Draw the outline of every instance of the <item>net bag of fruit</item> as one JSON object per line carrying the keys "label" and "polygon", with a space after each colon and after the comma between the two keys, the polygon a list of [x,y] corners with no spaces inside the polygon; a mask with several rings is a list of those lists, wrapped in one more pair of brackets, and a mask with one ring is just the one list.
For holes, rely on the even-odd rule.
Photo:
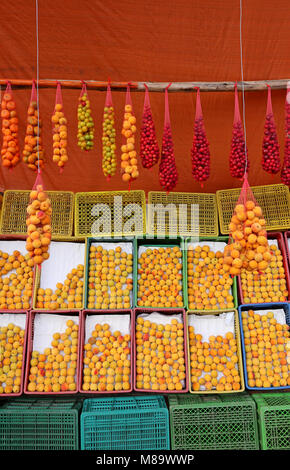
{"label": "net bag of fruit", "polygon": [[161,187],[168,192],[174,189],[178,181],[178,174],[176,165],[175,160],[174,149],[170,119],[169,105],[168,96],[168,89],[171,84],[169,84],[165,90],[165,112],[163,134],[162,140],[161,155],[160,163],[159,168],[159,179]]}
{"label": "net bag of fruit", "polygon": [[194,135],[193,142],[191,150],[192,170],[192,174],[195,180],[201,184],[201,187],[203,187],[203,183],[207,180],[210,174],[210,152],[209,143],[206,135],[203,116],[200,97],[200,90],[198,87],[197,89],[196,110],[194,126]]}
{"label": "net bag of fruit", "polygon": [[244,177],[244,174],[249,172],[248,150],[245,141],[244,131],[240,113],[238,96],[237,83],[235,83],[235,96],[234,117],[231,144],[231,148],[229,162],[231,177],[241,179]]}
{"label": "net bag of fruit", "polygon": [[29,202],[27,209],[27,220],[26,218],[27,229],[26,248],[29,255],[33,260],[35,266],[40,266],[43,262],[45,260],[49,258],[49,247],[51,240],[51,221],[52,211],[51,202],[44,188],[41,172],[39,170],[34,185],[30,193]]}
{"label": "net bag of fruit", "polygon": [[94,145],[94,122],[92,116],[91,105],[88,96],[87,88],[86,83],[82,81],[82,87],[78,102],[78,131],[77,136],[78,146],[82,149],[80,150],[88,151],[92,150]]}
{"label": "net bag of fruit", "polygon": [[43,168],[44,164],[44,153],[41,134],[42,132],[42,122],[39,115],[39,103],[37,90],[35,84],[35,80],[33,80],[32,87],[31,96],[29,105],[27,113],[27,120],[26,133],[24,141],[23,158],[24,163],[31,169],[36,172],[39,169]]}
{"label": "net bag of fruit", "polygon": [[229,225],[229,230],[230,234],[229,241],[224,251],[224,269],[229,272],[232,276],[239,275],[242,269],[249,271],[255,271],[258,273],[264,272],[267,268],[272,257],[267,237],[266,226],[266,222],[261,208],[257,202],[249,185],[247,177],[245,177],[244,182]]}
{"label": "net bag of fruit", "polygon": [[268,85],[267,106],[264,128],[264,134],[262,148],[262,168],[268,173],[273,175],[278,173],[280,170],[280,152],[277,134],[276,126],[273,113],[271,95],[271,87]]}
{"label": "net bag of fruit", "polygon": [[62,95],[61,90],[61,86],[60,82],[57,82],[56,95],[55,105],[53,114],[51,118],[53,135],[53,162],[55,162],[59,168],[61,174],[63,171],[64,167],[68,160],[67,147],[67,120],[64,113]]}
{"label": "net bag of fruit", "polygon": [[154,124],[150,101],[148,87],[145,83],[145,93],[143,111],[141,128],[140,145],[140,155],[142,166],[147,169],[150,169],[158,162],[160,154],[159,147],[156,136],[155,126]]}
{"label": "net bag of fruit", "polygon": [[19,122],[16,109],[16,104],[13,95],[10,82],[7,82],[7,86],[2,98],[1,105],[2,133],[3,136],[1,154],[2,162],[2,166],[6,168],[12,169],[17,165],[20,160],[20,150],[19,145],[18,126]]}
{"label": "net bag of fruit", "polygon": [[131,187],[131,182],[137,179],[139,175],[138,166],[136,147],[136,142],[135,137],[137,129],[136,124],[136,118],[134,113],[130,90],[130,84],[128,84],[127,87],[126,97],[124,111],[124,115],[122,127],[121,163],[122,181],[128,183],[129,191]]}
{"label": "net bag of fruit", "polygon": [[287,85],[287,90],[285,104],[285,136],[284,155],[284,159],[282,168],[281,173],[281,179],[284,184],[290,186],[290,82],[288,82]]}
{"label": "net bag of fruit", "polygon": [[104,111],[103,115],[102,132],[102,167],[104,176],[108,179],[106,180],[109,181],[111,177],[115,175],[116,171],[117,164],[116,151],[116,139],[115,120],[114,109],[111,90],[110,83],[108,83]]}

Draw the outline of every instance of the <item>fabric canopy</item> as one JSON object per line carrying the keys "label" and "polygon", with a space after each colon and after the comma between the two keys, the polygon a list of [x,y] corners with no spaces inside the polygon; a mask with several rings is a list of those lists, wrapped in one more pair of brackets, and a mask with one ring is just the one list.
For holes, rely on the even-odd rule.
{"label": "fabric canopy", "polygon": [[[39,0],[39,78],[93,80],[138,81],[230,81],[241,80],[239,33],[239,0],[208,1],[170,0],[165,1],[147,0],[105,0]],[[241,186],[241,182],[232,178],[229,171],[229,157],[234,108],[234,92],[200,93],[207,135],[211,151],[211,176],[202,189],[192,178],[190,151],[193,135],[196,92],[188,93],[169,93],[171,120],[179,182],[174,191],[213,192],[219,189]],[[65,114],[68,119],[69,161],[62,175],[52,160],[52,132],[50,119],[54,106],[56,89],[40,89],[39,94],[46,160],[43,176],[47,189],[81,191],[127,190],[127,185],[122,182],[119,170],[109,183],[103,175],[101,165],[101,133],[105,92],[88,89],[95,123],[95,149],[90,152],[81,152],[77,144],[77,104],[80,90],[62,89]],[[274,3],[270,0],[243,0],[243,22],[244,80],[286,79],[290,76],[289,34],[290,0],[278,0]],[[1,29],[0,34],[1,78],[36,79],[36,45],[35,0],[0,2]],[[267,90],[245,93],[245,111],[250,167],[249,181],[251,185],[280,183],[280,174],[273,177],[264,172],[261,167],[263,132]],[[12,172],[1,167],[1,182],[4,189],[31,189],[36,175],[21,162]],[[282,160],[284,155],[284,114],[285,90],[272,91],[273,110],[278,129]],[[30,88],[13,88],[20,120],[20,142],[23,147]],[[161,144],[164,115],[164,93],[150,93],[150,99],[159,143]],[[140,166],[140,178],[132,184],[132,189],[160,190],[157,165],[151,173]],[[113,91],[119,149],[125,96],[125,92]],[[132,92],[133,104],[139,126],[141,121],[144,93]]]}

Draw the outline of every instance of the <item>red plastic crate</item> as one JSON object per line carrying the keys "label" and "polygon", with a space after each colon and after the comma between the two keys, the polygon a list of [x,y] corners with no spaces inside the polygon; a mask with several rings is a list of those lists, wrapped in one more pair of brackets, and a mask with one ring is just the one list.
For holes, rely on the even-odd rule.
{"label": "red plastic crate", "polygon": [[285,248],[288,262],[289,272],[290,270],[290,251],[289,247],[288,242],[290,239],[290,231],[286,231],[285,233],[284,231],[284,240]]}
{"label": "red plastic crate", "polygon": [[[283,234],[280,232],[268,232],[268,239],[271,245],[271,239],[276,239],[278,243],[279,250],[281,251],[283,258],[283,263],[285,274],[286,282],[288,293],[288,299],[286,300],[290,300],[290,276],[289,267],[287,259],[287,255],[285,243]],[[240,276],[238,276],[238,291],[240,304],[244,304],[242,289]]]}
{"label": "red plastic crate", "polygon": [[137,316],[141,314],[147,314],[155,312],[166,315],[167,316],[181,314],[183,319],[184,337],[184,341],[185,375],[185,385],[184,389],[180,390],[165,390],[167,391],[154,390],[140,389],[136,387],[136,363],[134,363],[134,389],[136,392],[155,393],[170,394],[183,393],[187,393],[189,390],[189,383],[188,362],[187,339],[187,330],[186,313],[185,309],[169,309],[147,308],[134,308],[134,335],[133,339],[134,347],[134,358],[136,361],[136,346],[135,337],[136,329],[135,331],[136,320]]}
{"label": "red plastic crate", "polygon": [[[79,369],[80,331],[80,319],[81,311],[60,310],[62,311],[29,311],[29,321],[27,341],[26,362],[25,376],[24,385],[24,393],[30,395],[55,395],[59,396],[66,395],[72,395],[77,394],[78,390],[78,373]],[[28,391],[29,376],[30,372],[30,367],[31,355],[33,350],[34,328],[34,319],[36,314],[44,315],[48,314],[52,314],[68,316],[77,317],[79,318],[78,343],[78,356],[77,360],[78,362],[76,370],[76,391],[44,392],[37,392],[39,391],[32,392]]]}
{"label": "red plastic crate", "polygon": [[[83,310],[81,313],[80,340],[79,345],[79,362],[78,385],[78,391],[83,394],[92,394],[96,395],[117,394],[129,393],[133,391],[133,371],[134,367],[133,360],[133,347],[134,325],[133,310]],[[82,389],[83,373],[84,346],[85,344],[85,329],[86,317],[89,315],[105,315],[108,314],[111,316],[129,314],[130,316],[131,343],[130,348],[131,367],[130,378],[130,389],[126,390],[116,391],[85,391]]]}
{"label": "red plastic crate", "polygon": [[24,387],[25,367],[27,352],[27,341],[28,337],[29,321],[29,312],[27,311],[10,310],[8,311],[4,310],[0,312],[0,313],[7,314],[23,314],[26,316],[25,327],[25,331],[23,349],[22,367],[21,374],[21,382],[20,389],[19,393],[14,393],[8,394],[6,393],[0,394],[0,397],[16,397],[22,395]]}

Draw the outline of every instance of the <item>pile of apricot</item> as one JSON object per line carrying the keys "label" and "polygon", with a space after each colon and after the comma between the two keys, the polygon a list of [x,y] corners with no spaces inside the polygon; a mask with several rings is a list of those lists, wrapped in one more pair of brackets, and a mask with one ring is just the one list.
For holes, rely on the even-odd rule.
{"label": "pile of apricot", "polygon": [[184,327],[182,322],[172,318],[169,323],[156,323],[144,318],[139,315],[136,321],[136,387],[138,389],[165,391],[181,391],[185,386],[186,374],[184,344]]}
{"label": "pile of apricot", "polygon": [[48,310],[65,309],[81,309],[83,305],[84,267],[83,265],[78,265],[77,267],[72,269],[67,275],[63,283],[58,282],[54,291],[49,288],[38,288],[37,293],[37,299],[36,308],[43,308]]}
{"label": "pile of apricot", "polygon": [[164,247],[148,248],[138,257],[138,281],[137,302],[139,307],[150,307],[183,308],[182,281],[182,252],[179,246],[172,247]]}
{"label": "pile of apricot", "polygon": [[122,335],[119,330],[113,331],[110,325],[106,323],[104,325],[96,324],[91,336],[88,340],[84,347],[83,372],[83,376],[82,391],[97,391],[102,392],[123,391],[130,390],[130,373],[131,375],[130,344],[131,339],[130,334]]}
{"label": "pile of apricot", "polygon": [[3,96],[1,104],[2,131],[3,137],[2,147],[1,151],[2,165],[7,168],[12,168],[16,166],[20,159],[20,153],[18,133],[19,127],[19,120],[17,116],[16,108],[16,104],[10,91],[6,91]]}
{"label": "pile of apricot", "polygon": [[289,341],[289,325],[285,323],[279,323],[275,318],[274,311],[266,310],[262,313],[256,313],[252,310],[242,311],[242,324],[246,359],[247,379],[249,387],[267,388],[274,387],[284,387],[290,385]]}
{"label": "pile of apricot", "polygon": [[33,287],[34,266],[33,261],[28,254],[22,255],[19,251],[15,250],[12,255],[2,251],[0,251],[0,309],[19,310],[27,310],[31,307],[31,302]]}
{"label": "pile of apricot", "polygon": [[20,327],[10,322],[7,326],[0,327],[0,394],[6,394],[19,393],[21,388],[21,380],[23,361],[23,355],[25,331]]}
{"label": "pile of apricot", "polygon": [[188,332],[189,336],[190,360],[190,368],[192,391],[209,391],[214,390],[218,392],[225,391],[238,391],[241,387],[241,379],[238,367],[237,342],[232,332],[227,332],[224,336],[218,335],[210,335],[207,341],[203,341],[202,335],[196,333],[193,326],[189,326]]}
{"label": "pile of apricot", "polygon": [[87,307],[89,309],[129,309],[132,303],[133,279],[132,280],[133,264],[133,255],[127,252],[120,246],[111,249],[107,249],[98,244],[98,246],[90,245],[89,256],[89,269]]}
{"label": "pile of apricot", "polygon": [[233,280],[229,272],[224,269],[223,254],[221,251],[214,251],[207,245],[197,246],[193,249],[189,246],[187,253],[188,295],[188,306],[189,310],[209,310],[233,308],[234,306],[232,291]]}
{"label": "pile of apricot", "polygon": [[63,168],[68,160],[67,147],[67,120],[64,114],[63,110],[63,106],[61,103],[57,103],[55,106],[54,112],[51,118],[53,126],[53,162],[55,162],[59,168]]}
{"label": "pile of apricot", "polygon": [[30,371],[27,389],[30,392],[59,392],[76,391],[77,387],[76,380],[76,375],[78,360],[78,325],[72,320],[67,320],[66,327],[67,327],[63,333],[57,332],[53,334],[53,338],[51,342],[51,347],[45,348],[43,352],[33,350],[31,354],[30,365]]}

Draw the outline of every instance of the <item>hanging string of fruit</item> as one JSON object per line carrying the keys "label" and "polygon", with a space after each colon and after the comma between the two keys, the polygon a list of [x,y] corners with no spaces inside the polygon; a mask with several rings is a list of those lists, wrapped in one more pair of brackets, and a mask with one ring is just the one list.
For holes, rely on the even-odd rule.
{"label": "hanging string of fruit", "polygon": [[103,122],[102,126],[103,130],[102,139],[102,164],[103,174],[107,177],[107,181],[109,181],[111,177],[115,175],[117,166],[116,149],[116,135],[114,113],[114,109],[111,90],[110,83],[108,83],[103,117]]}
{"label": "hanging string of fruit", "polygon": [[78,134],[77,132],[78,146],[83,150],[88,151],[93,149],[94,143],[94,120],[93,122],[91,107],[86,85],[84,81],[82,83],[82,89],[79,97],[78,110]]}
{"label": "hanging string of fruit", "polygon": [[38,168],[43,168],[44,164],[44,153],[41,134],[42,132],[42,122],[39,115],[38,97],[35,84],[35,80],[33,80],[32,87],[30,102],[28,109],[27,116],[27,120],[26,133],[24,141],[23,160],[27,167],[37,172]]}
{"label": "hanging string of fruit", "polygon": [[165,88],[165,113],[163,133],[161,153],[161,158],[159,168],[159,179],[161,187],[168,192],[174,189],[177,183],[178,179],[178,174],[176,165],[175,160],[171,126],[170,119],[169,107],[168,94],[168,88],[170,87],[171,83]]}
{"label": "hanging string of fruit", "polygon": [[67,145],[67,120],[64,114],[62,97],[61,90],[61,86],[60,82],[57,82],[56,97],[54,111],[51,120],[53,128],[53,162],[55,162],[59,168],[61,173],[63,171],[64,167],[68,160]]}
{"label": "hanging string of fruit", "polygon": [[153,168],[153,166],[157,164],[160,156],[159,146],[157,141],[154,122],[151,108],[148,87],[145,83],[145,94],[143,110],[141,129],[140,142],[140,157],[143,168],[149,169]]}
{"label": "hanging string of fruit", "polygon": [[265,122],[264,129],[264,133],[262,149],[262,168],[268,173],[273,175],[278,173],[280,170],[280,153],[278,140],[276,127],[273,113],[271,97],[271,86],[267,85],[268,89],[267,106]]}
{"label": "hanging string of fruit", "polygon": [[129,184],[129,191],[131,186],[131,182],[137,179],[139,175],[137,155],[136,148],[135,135],[137,130],[136,123],[136,119],[133,108],[130,90],[130,84],[128,84],[127,87],[126,97],[123,122],[122,129],[121,164],[122,180]]}
{"label": "hanging string of fruit", "polygon": [[16,104],[13,96],[10,82],[7,82],[6,90],[5,91],[1,103],[1,109],[2,129],[3,139],[1,152],[2,164],[3,167],[11,169],[15,167],[20,160],[20,150],[19,145],[18,126],[18,122],[19,124],[16,108]]}
{"label": "hanging string of fruit", "polygon": [[235,83],[235,99],[234,118],[231,143],[231,148],[229,161],[230,171],[231,176],[234,178],[242,179],[245,173],[245,168],[247,164],[247,174],[249,171],[249,167],[248,152],[246,144],[243,130],[243,126],[240,114],[238,96],[237,83]]}
{"label": "hanging string of fruit", "polygon": [[210,174],[210,154],[209,143],[206,135],[203,116],[200,97],[200,89],[196,87],[197,91],[196,108],[195,120],[194,125],[194,135],[193,142],[191,150],[192,168],[192,174],[195,180],[201,184],[201,187],[203,187],[203,183],[207,180]]}
{"label": "hanging string of fruit", "polygon": [[290,186],[290,82],[288,82],[287,86],[287,90],[285,104],[285,136],[284,155],[284,159],[282,168],[281,173],[281,179],[284,184]]}

